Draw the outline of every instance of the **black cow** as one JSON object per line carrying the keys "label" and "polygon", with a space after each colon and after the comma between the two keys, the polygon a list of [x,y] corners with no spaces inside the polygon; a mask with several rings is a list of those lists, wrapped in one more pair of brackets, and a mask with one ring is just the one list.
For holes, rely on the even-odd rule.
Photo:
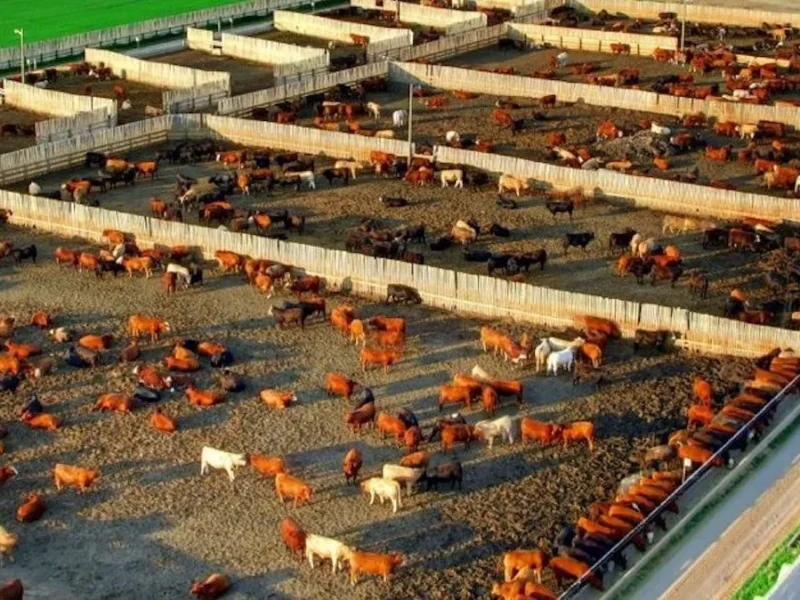
{"label": "black cow", "polygon": [[32,244],[24,248],[16,249],[12,251],[15,257],[15,263],[19,266],[21,265],[23,260],[31,260],[35,265],[38,254],[37,248],[35,244]]}
{"label": "black cow", "polygon": [[86,152],[85,159],[84,163],[87,168],[101,168],[105,167],[106,162],[107,158],[104,154],[95,152]]}
{"label": "black cow", "polygon": [[513,257],[509,254],[494,254],[487,262],[487,270],[489,275],[493,274],[495,270],[502,270],[506,275],[513,274],[509,268],[509,264]]}
{"label": "black cow", "polygon": [[509,229],[502,226],[494,222],[489,229],[489,233],[496,237],[503,237],[505,238],[510,237],[511,234]]}
{"label": "black cow", "polygon": [[22,373],[17,375],[12,375],[0,378],[0,392],[10,391],[11,393],[15,392],[23,378]]}
{"label": "black cow", "polygon": [[415,242],[426,243],[426,231],[425,226],[420,224],[420,225],[409,226],[398,229],[395,233],[395,238],[401,238],[408,242]]}
{"label": "black cow", "polygon": [[422,300],[417,290],[413,287],[397,284],[389,284],[387,287],[387,295],[386,302],[389,303],[393,302],[417,304],[422,303]]}
{"label": "black cow", "polygon": [[450,483],[450,489],[453,490],[457,482],[459,490],[462,490],[463,474],[462,464],[458,461],[454,461],[428,468],[425,473],[426,491],[432,488],[438,489],[438,483]]}
{"label": "black cow", "polygon": [[415,427],[419,427],[418,417],[409,409],[405,408],[400,410],[397,414],[398,419],[402,421],[407,428]]}
{"label": "black cow", "polygon": [[133,394],[133,398],[138,401],[152,403],[161,400],[160,391],[146,387],[143,383],[137,384]]}
{"label": "black cow", "polygon": [[284,228],[287,230],[296,230],[298,234],[302,234],[304,230],[306,221],[306,217],[301,215],[289,216],[287,215],[284,220]]}
{"label": "black cow", "polygon": [[525,270],[527,273],[531,265],[538,264],[540,265],[540,270],[544,270],[548,257],[547,253],[545,249],[539,249],[534,252],[514,256],[513,260],[516,264],[519,270]]}
{"label": "black cow", "polygon": [[619,249],[624,251],[629,247],[634,235],[636,234],[636,230],[628,229],[622,232],[612,232],[609,236],[609,250]]}
{"label": "black cow", "polygon": [[210,360],[212,366],[216,368],[221,368],[226,367],[232,364],[234,359],[232,354],[229,350],[225,350],[212,356]]}
{"label": "black cow", "polygon": [[18,415],[21,419],[26,416],[33,416],[44,412],[44,408],[36,392],[30,398],[28,402],[18,409]]}
{"label": "black cow", "polygon": [[124,266],[112,260],[99,260],[96,267],[95,273],[96,277],[101,278],[107,272],[113,273],[114,277],[125,272]]}
{"label": "black cow", "polygon": [[361,387],[360,385],[355,388],[351,397],[351,401],[353,404],[353,410],[357,410],[366,404],[376,401],[375,400],[374,394],[371,388],[367,387]]}
{"label": "black cow", "polygon": [[489,182],[489,177],[486,172],[477,170],[467,170],[464,174],[465,182],[466,184],[476,190]]}
{"label": "black cow", "polygon": [[430,244],[430,249],[433,251],[441,251],[445,250],[453,244],[451,236],[441,236]]}
{"label": "black cow", "polygon": [[380,196],[379,199],[380,203],[387,207],[405,207],[409,204],[407,200],[403,198],[399,197]]}
{"label": "black cow", "polygon": [[703,236],[702,245],[703,249],[707,249],[712,246],[721,246],[723,247],[727,244],[729,231],[727,228],[711,228],[705,230]]}
{"label": "black cow", "polygon": [[570,200],[568,201],[546,201],[546,207],[553,217],[554,222],[557,214],[566,213],[569,215],[570,220],[572,220],[572,216],[574,209],[574,202]]}
{"label": "black cow", "polygon": [[585,251],[587,246],[595,237],[594,232],[578,232],[576,233],[566,233],[563,242],[564,255],[566,255],[569,247],[580,247]]}
{"label": "black cow", "polygon": [[464,260],[468,262],[485,262],[492,258],[493,254],[489,250],[475,249],[464,249],[463,254]]}
{"label": "black cow", "polygon": [[349,169],[341,169],[330,168],[322,170],[323,177],[328,181],[331,187],[334,179],[342,179],[344,185],[348,185],[350,177],[350,173]]}

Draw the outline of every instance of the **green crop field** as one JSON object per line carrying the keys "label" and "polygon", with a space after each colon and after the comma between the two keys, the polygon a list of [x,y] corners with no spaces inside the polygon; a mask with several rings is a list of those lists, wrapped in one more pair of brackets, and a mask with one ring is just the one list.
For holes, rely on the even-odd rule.
{"label": "green crop field", "polygon": [[185,12],[235,3],[241,0],[45,0],[38,8],[28,1],[18,0],[0,0],[0,10],[3,22],[0,31],[0,48],[20,43],[18,38],[14,33],[14,29],[20,28],[24,29],[26,43],[44,40],[156,18],[173,15]]}

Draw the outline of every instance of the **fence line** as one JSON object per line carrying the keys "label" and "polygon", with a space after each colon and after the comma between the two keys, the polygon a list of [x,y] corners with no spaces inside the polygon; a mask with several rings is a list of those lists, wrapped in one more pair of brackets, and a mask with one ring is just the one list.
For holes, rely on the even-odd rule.
{"label": "fence line", "polygon": [[105,108],[92,111],[80,113],[73,116],[55,118],[35,123],[36,144],[50,143],[101,130],[114,128],[117,124],[117,113],[109,114]]}
{"label": "fence line", "polygon": [[216,107],[221,100],[230,97],[230,88],[228,82],[222,80],[210,82],[189,88],[165,91],[162,95],[162,108],[167,113],[178,114],[188,112],[193,112]]}
{"label": "fence line", "polygon": [[219,115],[238,116],[251,116],[254,108],[269,106],[290,98],[297,98],[311,94],[325,91],[341,84],[349,84],[372,77],[386,75],[388,71],[388,62],[375,62],[349,69],[317,76],[313,75],[297,83],[288,83],[265,90],[261,90],[223,100],[218,104],[218,111]]}
{"label": "fence line", "polygon": [[[279,261],[325,277],[333,287],[366,295],[383,295],[389,282],[415,286],[428,306],[494,318],[508,317],[555,327],[569,327],[577,316],[588,314],[615,320],[628,338],[639,326],[652,324],[651,320],[641,321],[642,306],[638,303],[549,289],[480,275],[466,274],[439,268],[370,257],[334,250],[181,223],[169,222],[136,215],[24,195],[0,190],[0,206],[13,211],[12,222],[70,236],[80,236],[99,241],[104,229],[116,229],[130,233],[142,244],[190,245],[201,248],[206,257],[211,257],[214,251],[224,249],[256,257]],[[698,334],[713,345],[702,344],[702,349],[718,353],[751,356],[762,354],[776,346],[793,347],[800,345],[800,333],[791,331],[716,319],[722,326],[712,330],[701,330]],[[691,348],[696,333],[692,328],[696,320],[703,324],[707,315],[695,315],[684,310],[660,307],[662,323],[676,324],[684,345]],[[682,317],[688,314],[689,319],[671,318],[672,312]]]}
{"label": "fence line", "polygon": [[611,53],[611,44],[629,44],[632,54],[637,55],[651,56],[654,50],[658,48],[673,50],[678,50],[678,42],[676,38],[670,36],[637,34],[609,32],[532,24],[520,24],[511,22],[509,26],[509,33],[514,37],[515,33],[530,41],[552,44],[556,46],[570,49]]}
{"label": "fence line", "polygon": [[414,46],[399,49],[386,53],[385,57],[400,61],[412,61],[424,58],[435,60],[440,60],[470,51],[490,46],[506,35],[507,23],[470,31],[460,34],[442,37],[434,41]]}
{"label": "fence line", "polygon": [[734,25],[760,27],[762,23],[779,24],[790,23],[796,27],[800,25],[800,12],[784,12],[735,8],[724,6],[710,6],[698,4],[685,4],[681,2],[656,2],[633,0],[568,0],[569,4],[578,8],[582,8],[596,12],[605,10],[612,14],[622,13],[630,17],[655,19],[660,12],[673,12],[681,18],[686,14],[687,20],[712,23],[723,23]]}
{"label": "fence line", "polygon": [[[404,2],[401,7],[400,20],[405,23],[413,23],[443,30],[447,36],[466,32],[475,29],[487,27],[487,16],[479,12],[471,12],[432,7]],[[397,0],[374,0],[351,0],[349,5],[366,10],[373,10],[397,13]]]}
{"label": "fence line", "polygon": [[274,25],[276,29],[293,32],[298,34],[352,44],[351,35],[359,35],[369,38],[367,49],[368,56],[378,55],[387,51],[413,44],[413,33],[410,29],[385,28],[288,11],[276,10],[274,14]]}
{"label": "fence line", "polygon": [[[250,0],[243,2],[200,10],[103,29],[25,45],[25,56],[28,61],[48,62],[76,56],[89,47],[111,46],[119,44],[132,44],[142,40],[158,36],[179,34],[187,26],[203,26],[234,18],[268,16],[271,11],[278,8],[290,8],[307,4],[307,0]],[[16,46],[0,49],[0,71],[16,68],[20,61],[20,47]]]}
{"label": "fence line", "polygon": [[554,93],[561,101],[574,102],[580,100],[590,105],[613,106],[624,109],[680,116],[690,113],[702,112],[709,116],[741,123],[754,123],[760,120],[771,120],[800,128],[800,108],[792,106],[774,106],[745,104],[716,100],[704,100],[676,97],[647,91],[623,88],[613,88],[511,75],[503,75],[447,66],[393,62],[390,68],[390,80],[406,83],[421,83],[445,89],[460,89],[487,94],[496,94],[498,89],[508,96],[535,98]]}

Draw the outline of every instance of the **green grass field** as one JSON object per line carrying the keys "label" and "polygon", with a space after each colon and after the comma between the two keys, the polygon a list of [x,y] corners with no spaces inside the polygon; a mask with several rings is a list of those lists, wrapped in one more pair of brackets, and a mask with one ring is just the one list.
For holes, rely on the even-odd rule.
{"label": "green grass field", "polygon": [[24,29],[26,43],[44,40],[156,18],[173,15],[185,12],[235,3],[241,0],[46,0],[37,8],[33,3],[21,0],[0,0],[0,10],[3,22],[0,31],[0,48],[20,43],[13,30],[20,27]]}
{"label": "green grass field", "polygon": [[800,545],[789,546],[789,542],[795,539],[800,533],[800,526],[788,536],[737,592],[733,600],[751,600],[759,596],[764,596],[776,584],[782,565],[791,564],[800,556]]}

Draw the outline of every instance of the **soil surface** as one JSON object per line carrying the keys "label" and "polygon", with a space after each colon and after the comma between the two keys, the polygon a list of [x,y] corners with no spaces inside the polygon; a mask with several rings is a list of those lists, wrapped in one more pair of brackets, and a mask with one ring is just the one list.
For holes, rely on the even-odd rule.
{"label": "soil surface", "polygon": [[231,74],[231,95],[239,95],[257,90],[265,89],[274,86],[274,79],[271,65],[242,60],[228,56],[217,56],[203,52],[191,50],[185,50],[178,52],[160,56],[149,59],[155,62],[167,63],[202,70],[227,72]]}
{"label": "soil surface", "polygon": [[167,88],[160,88],[126,80],[118,79],[102,81],[84,76],[69,76],[60,78],[48,87],[49,89],[81,95],[92,95],[103,98],[117,99],[113,88],[122,85],[132,105],[132,109],[118,112],[118,121],[120,125],[145,119],[145,107],[150,106],[157,108],[162,108],[162,94]]}
{"label": "soil surface", "polygon": [[[51,118],[46,115],[20,110],[12,106],[5,104],[0,104],[0,124],[30,125]],[[0,135],[0,154],[17,150],[36,145],[36,139],[35,135],[28,136]]]}
{"label": "soil surface", "polygon": [[[537,285],[636,301],[683,307],[721,315],[727,294],[736,286],[748,289],[754,302],[769,299],[769,292],[763,285],[766,256],[749,253],[730,252],[725,248],[702,249],[700,232],[679,236],[661,236],[663,215],[647,209],[637,209],[629,205],[594,201],[575,211],[572,223],[566,215],[559,215],[557,220],[546,210],[544,194],[518,198],[519,209],[508,210],[498,207],[496,189],[493,182],[481,191],[444,189],[437,185],[420,188],[399,180],[379,178],[370,173],[364,173],[345,187],[337,180],[331,188],[325,179],[317,176],[317,190],[277,188],[272,192],[245,196],[235,194],[228,197],[237,209],[285,210],[307,216],[307,228],[303,235],[289,234],[289,240],[343,250],[348,231],[366,217],[378,219],[380,228],[423,223],[427,226],[429,243],[436,235],[448,233],[458,219],[476,218],[485,232],[493,222],[511,229],[510,238],[499,238],[483,233],[474,247],[494,251],[530,252],[544,247],[550,256],[545,271],[531,270],[526,281]],[[666,283],[637,285],[632,275],[622,280],[611,271],[616,257],[608,249],[609,233],[623,231],[626,227],[679,246],[683,253],[686,270],[700,268],[707,271],[711,282],[710,300],[702,300],[690,295],[685,283],[680,283],[673,289]],[[148,215],[150,198],[174,199],[175,176],[180,173],[197,178],[222,171],[218,163],[172,166],[164,162],[161,166],[158,180],[141,180],[133,187],[120,187],[94,196],[103,208]],[[414,244],[408,249],[424,253],[426,264],[485,274],[485,264],[464,261],[461,247],[454,246],[443,252],[431,251],[427,245]],[[54,190],[63,182],[73,177],[96,175],[92,170],[77,167],[36,179],[46,192]],[[597,236],[585,252],[572,248],[565,257],[562,244],[565,232],[592,231]],[[411,205],[403,208],[386,208],[377,200],[381,195],[405,197]],[[127,155],[130,160],[152,159],[159,147],[153,147]],[[318,156],[316,167],[318,173],[333,163]],[[184,216],[187,222],[198,223],[196,210]],[[13,190],[26,193],[27,182],[20,182]]]}
{"label": "soil surface", "polygon": [[[348,297],[364,318],[380,313],[406,317],[409,338],[402,360],[386,376],[381,371],[359,372],[356,349],[328,324],[316,319],[304,329],[275,329],[267,311],[270,303],[236,276],[220,276],[209,267],[205,286],[167,297],[157,279],[103,278],[56,266],[51,257],[56,245],[90,250],[85,241],[33,234],[6,226],[2,236],[17,245],[37,243],[40,253],[39,266],[12,267],[6,259],[0,267],[0,310],[25,323],[34,310],[48,310],[60,325],[82,334],[112,332],[116,341],[100,367],[77,371],[60,361],[54,374],[26,383],[0,407],[0,415],[7,429],[4,462],[15,466],[20,474],[5,484],[0,502],[5,527],[20,537],[13,564],[6,566],[7,577],[20,576],[36,598],[133,598],[146,589],[149,598],[185,597],[191,580],[218,571],[229,573],[235,584],[229,598],[378,599],[480,599],[488,597],[497,558],[503,550],[534,546],[541,537],[551,541],[563,522],[573,522],[593,501],[611,496],[619,480],[636,467],[628,458],[655,442],[660,434],[682,427],[691,397],[691,375],[699,372],[719,388],[741,379],[751,369],[747,361],[648,351],[634,356],[630,343],[615,341],[608,346],[606,373],[610,383],[597,392],[564,376],[544,377],[481,353],[476,339],[482,322],[424,308],[385,307]],[[339,465],[348,448],[359,447],[365,456],[362,478],[379,472],[384,463],[398,461],[402,452],[370,431],[355,436],[343,424],[346,400],[326,397],[322,385],[327,370],[352,374],[375,390],[378,409],[393,412],[407,406],[416,412],[426,434],[437,417],[435,387],[477,364],[499,378],[522,378],[526,387],[523,408],[502,404],[499,415],[531,415],[549,421],[593,420],[598,440],[593,454],[581,443],[568,448],[499,443],[491,450],[479,444],[450,453],[464,463],[464,491],[421,491],[406,498],[396,516],[385,505],[370,506],[355,488],[345,486]],[[117,363],[128,316],[135,312],[167,318],[174,332],[155,344],[143,342],[143,360],[154,362],[164,356],[177,336],[226,343],[236,359],[233,370],[247,378],[247,391],[229,395],[226,403],[205,411],[189,406],[182,393],[168,394],[157,406],[178,420],[179,430],[172,438],[149,428],[152,406],[140,406],[130,416],[91,411],[97,396],[109,392],[133,393],[132,365]],[[407,561],[390,585],[367,579],[352,589],[344,575],[299,563],[285,551],[276,527],[288,513],[310,531],[336,538],[362,550],[402,552]],[[280,507],[271,481],[243,466],[232,484],[222,471],[199,476],[199,454],[206,445],[230,451],[284,455],[291,471],[314,486],[313,502],[294,509]],[[55,490],[47,471],[57,462],[99,468],[101,477],[87,494]],[[48,411],[64,419],[62,429],[53,433],[30,430],[16,420],[15,410],[35,389]],[[16,507],[30,491],[43,492],[48,508],[41,521],[23,526],[12,519]],[[272,412],[257,400],[257,391],[266,388],[295,389],[300,402],[283,411]],[[65,346],[49,342],[43,332],[24,325],[13,335],[16,340],[40,344],[45,354],[63,353]],[[205,360],[196,380],[201,387],[213,385],[215,374]],[[522,326],[496,321],[493,325],[520,336]],[[423,446],[443,461],[437,442]],[[474,409],[464,415],[472,424],[483,417]],[[346,299],[329,295],[329,307]],[[551,333],[536,328],[529,330],[536,337]],[[544,582],[556,586],[548,571]]]}

